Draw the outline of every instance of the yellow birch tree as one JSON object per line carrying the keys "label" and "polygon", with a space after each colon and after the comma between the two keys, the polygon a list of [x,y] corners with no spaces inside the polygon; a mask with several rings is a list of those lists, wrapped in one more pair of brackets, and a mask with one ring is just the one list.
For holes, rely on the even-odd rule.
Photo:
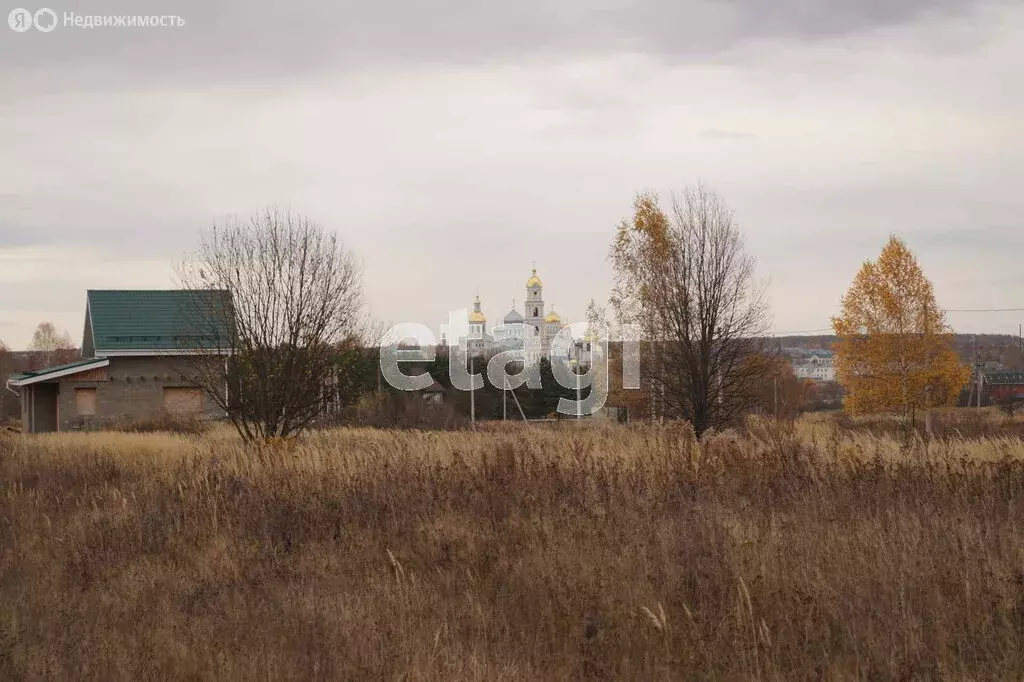
{"label": "yellow birch tree", "polygon": [[944,312],[937,305],[932,284],[924,274],[917,260],[902,240],[891,237],[876,262],[866,261],[842,301],[841,315],[832,319],[833,329],[838,338],[835,348],[837,378],[847,390],[845,407],[853,413],[896,412],[912,419],[916,410],[953,404],[970,375],[970,369],[961,362],[953,349],[952,331],[946,323]]}

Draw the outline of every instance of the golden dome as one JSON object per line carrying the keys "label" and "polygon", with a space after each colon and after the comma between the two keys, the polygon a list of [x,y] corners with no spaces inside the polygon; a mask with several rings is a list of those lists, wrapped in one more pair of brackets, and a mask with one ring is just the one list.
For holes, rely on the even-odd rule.
{"label": "golden dome", "polygon": [[536,268],[533,268],[531,277],[527,281],[526,285],[528,288],[536,286],[542,286],[542,282],[536,273]]}
{"label": "golden dome", "polygon": [[556,312],[552,311],[545,316],[545,322],[553,323],[554,322],[560,322],[561,320],[560,316]]}
{"label": "golden dome", "polygon": [[470,313],[469,322],[474,323],[486,323],[486,318],[481,309],[481,302],[478,294],[474,299],[474,310]]}

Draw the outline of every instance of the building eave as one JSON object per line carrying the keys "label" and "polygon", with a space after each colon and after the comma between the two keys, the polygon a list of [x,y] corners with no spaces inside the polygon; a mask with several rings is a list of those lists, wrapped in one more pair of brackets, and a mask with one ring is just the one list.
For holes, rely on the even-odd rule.
{"label": "building eave", "polygon": [[9,386],[20,387],[43,382],[108,366],[110,361],[105,358],[100,358],[92,362],[86,363],[54,372],[48,372],[42,370],[30,376],[20,379],[12,379],[8,381]]}

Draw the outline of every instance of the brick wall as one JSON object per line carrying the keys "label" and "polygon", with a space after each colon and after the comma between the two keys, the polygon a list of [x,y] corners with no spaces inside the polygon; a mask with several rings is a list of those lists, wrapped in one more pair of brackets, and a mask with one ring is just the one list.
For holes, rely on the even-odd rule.
{"label": "brick wall", "polygon": [[989,387],[989,398],[993,401],[1001,400],[1010,397],[1024,396],[1024,384],[1009,385],[1005,384],[1001,384]]}
{"label": "brick wall", "polygon": [[[99,375],[88,376],[72,375],[60,383],[59,416],[61,430],[70,430],[80,425],[84,419],[76,413],[75,388],[96,388],[96,420],[121,419],[147,419],[158,418],[164,416],[163,391],[165,387],[184,387],[192,385],[182,376],[188,370],[183,364],[195,360],[181,357],[112,357],[105,373],[105,380]],[[209,396],[203,396],[203,416],[216,417],[222,414]]]}

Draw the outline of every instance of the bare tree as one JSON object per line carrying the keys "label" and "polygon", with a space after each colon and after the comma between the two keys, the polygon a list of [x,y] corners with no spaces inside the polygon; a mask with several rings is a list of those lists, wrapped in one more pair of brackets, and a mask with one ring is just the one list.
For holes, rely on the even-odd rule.
{"label": "bare tree", "polygon": [[40,362],[43,367],[55,364],[60,364],[74,361],[78,354],[78,350],[68,332],[59,333],[53,323],[48,321],[42,321],[37,327],[33,334],[29,349],[40,354]]}
{"label": "bare tree", "polygon": [[663,212],[654,194],[638,195],[632,220],[621,223],[609,252],[616,274],[612,300],[620,320],[636,324],[644,336],[646,356],[642,371],[658,414],[689,419],[698,435],[709,428],[724,426],[757,403],[760,381],[773,367],[762,340],[769,326],[769,313],[763,289],[755,283],[755,260],[745,253],[743,238],[731,211],[717,195],[701,185],[673,197],[671,215]]}
{"label": "bare tree", "polygon": [[[227,353],[229,361],[198,360],[189,364],[191,376],[224,410],[244,440],[292,437],[310,425],[334,399],[340,385],[336,360],[339,350],[364,330],[361,267],[337,237],[303,216],[268,208],[244,221],[230,220],[205,232],[193,258],[178,269],[182,288],[192,292],[190,311],[198,331],[193,338],[207,350]],[[223,296],[210,296],[211,291],[225,292]]]}

